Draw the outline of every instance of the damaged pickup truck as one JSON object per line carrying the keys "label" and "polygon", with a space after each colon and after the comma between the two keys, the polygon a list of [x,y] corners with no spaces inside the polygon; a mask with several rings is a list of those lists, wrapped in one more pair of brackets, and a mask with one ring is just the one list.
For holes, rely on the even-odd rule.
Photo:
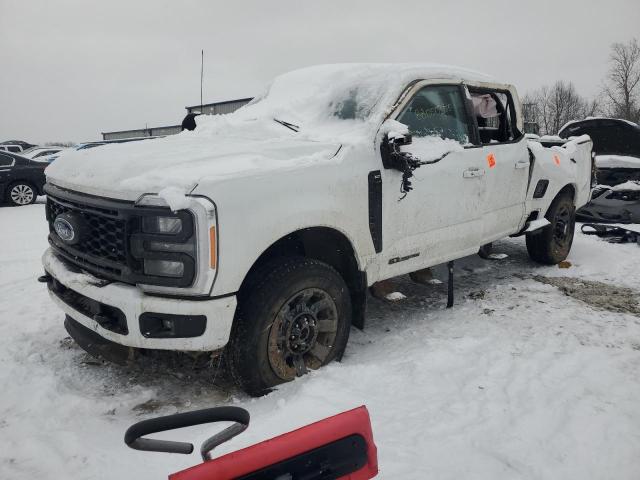
{"label": "damaged pickup truck", "polygon": [[598,184],[594,189],[591,202],[577,211],[577,219],[583,221],[627,224],[632,223],[640,223],[640,125],[621,119],[591,117],[580,121],[570,122],[559,131],[559,137],[565,139],[578,136],[587,135],[592,139]]}
{"label": "damaged pickup truck", "polygon": [[343,357],[351,326],[364,327],[367,289],[376,282],[473,254],[482,246],[507,236],[523,235],[532,260],[551,265],[566,259],[573,240],[575,211],[590,199],[593,169],[590,137],[577,138],[560,147],[546,148],[525,138],[520,102],[515,87],[465,69],[426,64],[351,64],[311,67],[277,77],[264,94],[233,114],[197,117],[198,128],[172,137],[66,153],[47,169],[47,214],[50,247],[42,256],[49,292],[66,316],[65,325],[72,337],[89,352],[122,362],[147,349],[223,352],[233,378],[252,396]]}

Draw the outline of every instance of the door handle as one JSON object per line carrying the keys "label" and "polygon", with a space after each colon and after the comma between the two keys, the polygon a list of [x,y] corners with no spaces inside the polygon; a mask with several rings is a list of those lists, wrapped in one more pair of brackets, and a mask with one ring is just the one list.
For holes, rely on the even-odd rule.
{"label": "door handle", "polygon": [[515,165],[515,169],[519,169],[528,168],[530,164],[529,161],[517,161]]}
{"label": "door handle", "polygon": [[479,177],[485,175],[485,171],[484,169],[474,168],[470,168],[464,171],[463,172],[463,177],[466,178],[474,178]]}

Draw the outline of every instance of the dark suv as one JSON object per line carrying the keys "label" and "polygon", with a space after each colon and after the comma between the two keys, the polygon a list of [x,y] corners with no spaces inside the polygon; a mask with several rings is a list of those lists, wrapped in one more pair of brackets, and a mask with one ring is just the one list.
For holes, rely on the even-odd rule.
{"label": "dark suv", "polygon": [[0,200],[12,205],[19,206],[35,203],[37,195],[42,195],[45,182],[45,177],[44,170],[48,165],[48,163],[33,161],[12,153],[2,151],[0,154]]}

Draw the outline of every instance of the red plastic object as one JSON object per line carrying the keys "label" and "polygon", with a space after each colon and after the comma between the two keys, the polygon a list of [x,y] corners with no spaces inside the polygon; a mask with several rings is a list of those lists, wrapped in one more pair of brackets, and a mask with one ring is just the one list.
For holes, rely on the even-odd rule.
{"label": "red plastic object", "polygon": [[353,434],[360,434],[367,442],[367,464],[359,470],[340,478],[346,480],[367,480],[375,477],[378,473],[377,450],[374,443],[369,414],[365,406],[357,408],[322,420],[293,431],[181,471],[169,476],[169,480],[228,480],[257,471],[263,468],[288,459]]}

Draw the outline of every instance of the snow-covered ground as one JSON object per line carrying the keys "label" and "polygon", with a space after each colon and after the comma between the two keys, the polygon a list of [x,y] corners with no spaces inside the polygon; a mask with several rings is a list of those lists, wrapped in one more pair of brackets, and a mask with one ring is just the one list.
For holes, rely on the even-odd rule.
{"label": "snow-covered ground", "polygon": [[[446,284],[419,286],[399,278],[398,289],[408,298],[396,303],[371,300],[366,331],[353,330],[344,361],[311,374],[260,399],[250,399],[232,388],[214,363],[209,368],[170,353],[131,369],[96,363],[68,339],[59,313],[36,278],[41,273],[40,256],[47,244],[43,204],[19,208],[0,208],[0,224],[5,225],[0,240],[0,438],[0,479],[112,479],[119,478],[156,479],[198,462],[198,457],[136,452],[125,447],[122,434],[131,423],[156,415],[225,404],[242,405],[253,415],[249,430],[219,450],[224,453],[364,403],[370,408],[382,479],[640,479],[640,310],[635,302],[640,291],[640,248],[635,245],[611,245],[594,238],[577,235],[567,268],[537,266],[528,260],[523,239],[504,240],[494,250],[509,255],[506,259],[488,261],[473,257],[457,264],[456,308],[444,310]],[[202,441],[214,429],[204,426],[174,433],[173,439]]]}

